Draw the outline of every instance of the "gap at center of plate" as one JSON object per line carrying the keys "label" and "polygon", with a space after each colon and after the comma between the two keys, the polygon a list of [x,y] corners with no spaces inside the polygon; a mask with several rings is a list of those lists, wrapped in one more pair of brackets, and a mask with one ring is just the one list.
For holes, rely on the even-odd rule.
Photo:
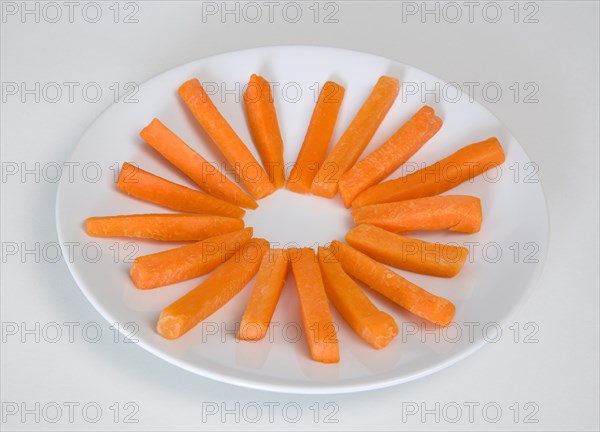
{"label": "gap at center of plate", "polygon": [[247,226],[254,228],[254,236],[265,238],[271,242],[272,247],[314,247],[318,245],[323,246],[335,239],[343,240],[345,233],[352,227],[352,217],[349,209],[344,208],[339,198],[329,199],[311,195],[305,195],[291,192],[285,189],[280,189],[269,196],[259,201],[259,207],[255,210],[248,210],[244,219]]}

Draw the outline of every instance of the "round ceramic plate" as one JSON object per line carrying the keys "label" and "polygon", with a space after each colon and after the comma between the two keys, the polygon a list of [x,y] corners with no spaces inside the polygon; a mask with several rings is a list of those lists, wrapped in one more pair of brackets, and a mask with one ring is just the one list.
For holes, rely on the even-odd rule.
{"label": "round ceramic plate", "polygon": [[[61,179],[56,208],[58,234],[71,272],[81,290],[100,313],[142,347],[169,362],[188,371],[228,383],[269,390],[296,393],[342,393],[378,388],[409,381],[445,368],[499,337],[498,329],[532,289],[540,273],[547,248],[548,228],[546,205],[535,167],[511,133],[487,110],[454,87],[418,69],[382,57],[334,48],[293,46],[252,49],[214,56],[183,65],[153,78],[101,114],[82,137],[71,156],[75,174]],[[384,350],[374,350],[355,334],[334,309],[332,313],[339,330],[340,364],[328,365],[312,361],[303,335],[293,277],[289,276],[266,339],[255,343],[236,341],[235,331],[249,296],[252,282],[228,304],[179,339],[170,342],[156,334],[155,326],[160,310],[203,281],[203,277],[150,291],[136,290],[128,275],[131,258],[177,246],[171,243],[89,238],[82,225],[88,216],[162,212],[169,211],[126,196],[115,189],[115,170],[124,161],[134,162],[146,170],[188,186],[194,185],[139,138],[139,131],[156,116],[196,150],[228,172],[232,171],[187,111],[176,93],[180,84],[194,76],[201,80],[218,108],[257,158],[244,115],[242,92],[251,73],[263,75],[271,82],[285,147],[285,163],[293,163],[301,146],[321,84],[332,79],[347,88],[332,142],[336,142],[382,74],[397,77],[402,83],[400,94],[364,154],[375,149],[425,103],[432,105],[445,123],[439,132],[390,178],[432,163],[468,144],[496,135],[508,156],[504,165],[456,188],[448,193],[480,196],[485,218],[480,232],[473,235],[445,232],[417,232],[412,235],[430,241],[461,243],[471,248],[470,258],[458,276],[448,279],[396,271],[419,286],[456,303],[455,323],[442,330],[406,312],[367,288],[366,292],[375,304],[395,317],[401,334]],[[353,226],[350,213],[337,197],[331,200],[280,190],[259,202],[258,210],[248,211],[244,221],[260,236],[281,247],[323,245],[334,239],[342,240],[345,232]],[[439,86],[440,97],[425,91]]]}

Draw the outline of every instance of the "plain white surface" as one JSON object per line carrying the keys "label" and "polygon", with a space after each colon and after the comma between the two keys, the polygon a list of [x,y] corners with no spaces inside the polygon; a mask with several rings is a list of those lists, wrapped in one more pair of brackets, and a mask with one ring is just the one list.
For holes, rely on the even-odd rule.
{"label": "plain white surface", "polygon": [[[2,25],[2,83],[98,82],[107,96],[94,105],[76,97],[73,104],[65,97],[55,104],[10,96],[2,104],[2,163],[33,164],[63,163],[87,125],[111,102],[111,83],[141,82],[167,69],[207,55],[250,47],[277,44],[309,44],[335,46],[379,54],[418,67],[451,82],[497,82],[505,92],[497,103],[486,102],[476,90],[474,96],[509,127],[539,168],[550,211],[551,241],[546,269],[533,296],[512,319],[521,330],[516,343],[514,330],[506,329],[501,340],[451,368],[421,380],[388,389],[345,396],[293,396],[246,390],[204,379],[174,368],[132,344],[113,341],[113,332],[80,293],[63,262],[35,262],[35,256],[6,256],[2,266],[1,302],[3,329],[1,390],[4,430],[73,429],[163,430],[168,429],[383,429],[598,430],[598,409],[598,4],[594,2],[537,2],[539,23],[514,23],[508,3],[502,3],[504,18],[492,25],[476,14],[474,23],[422,22],[419,17],[403,23],[401,2],[338,2],[337,23],[312,23],[312,16],[293,24],[275,16],[275,22],[250,23],[210,19],[202,23],[200,3],[139,2],[138,24],[113,23],[109,3],[103,3],[106,18],[93,25],[75,17],[75,23],[22,22],[9,17]],[[55,184],[29,175],[24,183],[15,175],[2,182],[2,247],[45,245],[57,241],[54,217]],[[538,84],[537,103],[514,102],[513,82]],[[91,321],[104,331],[98,343],[85,342],[80,329]],[[12,322],[32,328],[40,324],[40,341],[22,332],[12,336]],[[38,401],[40,416],[5,415],[14,407],[36,410]],[[90,420],[97,405],[103,410],[98,423],[86,422],[81,407],[93,403],[86,413]],[[55,417],[54,404],[62,405],[62,417],[56,424],[48,421]],[[78,323],[71,343],[64,323]],[[124,416],[137,408],[136,423],[124,423]],[[65,333],[56,343],[50,343],[57,326]],[[533,328],[538,343],[523,343]],[[66,404],[77,403],[70,423]],[[461,407],[462,417],[453,424],[457,407]],[[498,406],[502,411],[499,421],[492,423]],[[256,407],[258,402],[262,416],[256,422]],[[467,406],[474,405],[472,421]],[[294,424],[298,406],[302,414]],[[214,407],[220,415],[207,415]],[[406,414],[416,408],[419,415]]]}
{"label": "plain white surface", "polygon": [[[437,278],[399,270],[394,270],[414,283],[453,302],[457,311],[450,328],[427,326],[433,334],[423,343],[421,330],[408,339],[409,326],[424,327],[425,323],[367,289],[376,305],[393,316],[402,334],[381,351],[372,350],[334,311],[333,315],[340,344],[340,364],[330,365],[312,361],[304,338],[288,337],[302,328],[295,283],[290,274],[273,318],[268,337],[255,344],[241,343],[233,338],[214,337],[212,328],[239,325],[253,281],[225,306],[174,342],[156,334],[156,320],[162,309],[201,283],[197,278],[156,290],[136,290],[129,275],[130,263],[112,259],[91,260],[76,256],[68,263],[72,276],[89,300],[108,322],[138,323],[138,345],[179,367],[223,382],[289,393],[330,394],[370,390],[410,381],[452,365],[484,345],[491,326],[499,328],[530,295],[543,269],[548,243],[548,220],[544,194],[535,175],[528,182],[516,181],[509,168],[531,164],[522,147],[499,120],[465,95],[460,102],[441,101],[433,107],[445,124],[411,159],[412,164],[430,164],[470,143],[494,136],[501,141],[506,159],[502,166],[453,189],[451,193],[477,196],[481,201],[485,220],[479,232],[471,235],[443,230],[413,234],[422,240],[466,245],[471,248],[465,267],[454,278]],[[315,96],[310,89],[317,79],[333,76],[345,86],[344,109],[338,116],[332,142],[336,142],[352,120],[355,111],[381,74],[392,74],[406,83],[423,82],[430,88],[448,84],[420,70],[377,56],[342,49],[310,46],[279,46],[244,50],[213,56],[177,67],[145,82],[139,89],[141,103],[113,104],[86,130],[68,162],[82,165],[92,161],[106,168],[116,161],[132,161],[150,172],[193,187],[193,183],[136,136],[151,118],[157,117],[203,155],[211,154],[215,147],[208,137],[199,133],[197,124],[175,90],[190,77],[199,77],[210,91],[212,81],[221,80],[230,87],[245,82],[253,72],[264,73],[273,84],[278,121],[285,144],[284,159],[292,162],[300,150],[314,106]],[[259,208],[246,214],[243,221],[254,229],[254,236],[267,238],[273,247],[313,247],[339,240],[354,226],[350,212],[339,199],[326,200],[313,196],[303,196],[283,190],[259,201]],[[108,215],[162,212],[166,210],[130,197],[116,190],[114,176],[107,175],[96,182],[72,181],[65,175],[59,185],[56,214],[58,235],[65,256],[69,256],[68,244],[97,242],[106,258],[117,239],[89,238],[81,222],[92,215]],[[363,154],[369,154],[423,105],[420,96],[404,93],[389,111]],[[224,98],[222,93],[211,96],[217,107],[246,144],[252,141],[239,99],[235,97]],[[122,239],[120,245],[137,245],[136,257],[165,250],[173,244]],[[517,244],[536,247],[520,255],[535,254],[534,260],[515,259],[510,248]],[[468,337],[459,337],[474,321],[487,328]],[[293,98],[275,92],[292,84],[301,91]],[[391,174],[391,178],[399,177],[407,166]]]}

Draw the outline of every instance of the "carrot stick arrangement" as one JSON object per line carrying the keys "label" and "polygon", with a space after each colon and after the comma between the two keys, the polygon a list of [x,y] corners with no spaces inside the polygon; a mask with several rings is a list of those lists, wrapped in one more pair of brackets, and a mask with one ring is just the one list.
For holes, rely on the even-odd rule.
{"label": "carrot stick arrangement", "polygon": [[241,219],[209,215],[183,214],[139,214],[135,215],[125,215],[101,217],[91,217],[86,220],[86,230],[88,235],[96,237],[127,237],[142,238],[166,241],[196,241],[205,239],[209,237],[234,231],[244,228],[244,221]]}
{"label": "carrot stick arrangement", "polygon": [[285,180],[285,169],[283,157],[283,142],[280,131],[270,85],[263,77],[252,74],[245,92],[244,93],[244,100],[250,132],[255,145],[257,148],[266,171],[271,182],[277,189],[283,187]]}
{"label": "carrot stick arrangement", "polygon": [[238,332],[238,338],[242,340],[260,340],[265,336],[284,285],[288,269],[288,259],[285,249],[270,249],[263,257],[250,298],[242,318]]}
{"label": "carrot stick arrangement", "polygon": [[253,209],[257,208],[257,203],[211,164],[191,148],[157,119],[154,120],[140,132],[141,137],[164,157],[202,188],[215,197],[231,202],[241,207]]}
{"label": "carrot stick arrangement", "polygon": [[313,360],[325,363],[339,363],[339,349],[335,326],[332,319],[328,301],[316,256],[313,248],[300,248],[290,252],[290,259],[292,263],[292,268],[300,303],[300,308],[305,334],[311,354]]}
{"label": "carrot stick arrangement", "polygon": [[464,247],[427,242],[391,233],[375,226],[364,224],[354,228],[346,234],[346,241],[352,246],[380,262],[402,269],[423,274],[442,277],[452,277],[460,272],[468,256],[468,249]]}
{"label": "carrot stick arrangement", "polygon": [[352,206],[356,208],[366,205],[412,199],[436,195],[449,190],[468,180],[477,176],[491,168],[498,166],[505,161],[505,154],[497,138],[493,137],[483,141],[469,145],[430,166],[405,176],[375,185],[359,194],[352,202]]}
{"label": "carrot stick arrangement", "polygon": [[197,78],[184,83],[179,89],[179,93],[183,100],[198,122],[214,142],[234,169],[243,185],[254,198],[258,199],[263,198],[275,191],[275,186],[270,182],[267,174],[236,133],[215,106]]}
{"label": "carrot stick arrangement", "polygon": [[320,247],[318,253],[319,264],[327,295],[339,312],[357,334],[376,349],[381,349],[388,345],[398,333],[398,328],[396,323],[390,315],[378,309],[368,298],[352,279],[345,273],[340,264],[329,249]]}
{"label": "carrot stick arrangement", "polygon": [[346,208],[350,207],[353,200],[360,192],[384,179],[404,163],[426,143],[442,126],[442,121],[430,106],[424,106],[387,140],[382,145],[343,174],[339,182],[339,191]]}
{"label": "carrot stick arrangement", "polygon": [[118,178],[117,187],[123,192],[134,197],[160,205],[177,211],[195,213],[210,214],[239,218],[245,216],[245,211],[239,207],[229,202],[217,198],[205,193],[171,182],[124,161]]}
{"label": "carrot stick arrangement", "polygon": [[416,230],[436,230],[447,229],[454,231],[468,233],[475,233],[479,231],[482,221],[482,212],[480,199],[476,197],[463,195],[448,195],[444,196],[435,196],[388,203],[369,205],[353,210],[352,215],[356,224],[370,224],[392,232],[404,232]]}
{"label": "carrot stick arrangement", "polygon": [[212,273],[193,289],[161,311],[156,327],[158,334],[168,339],[177,339],[231,300],[257,275],[236,336],[241,340],[257,341],[265,337],[282,292],[290,265],[295,281],[305,335],[312,360],[334,364],[340,360],[339,343],[329,304],[329,300],[355,333],[374,348],[381,349],[390,344],[399,332],[394,317],[376,308],[354,278],[411,313],[444,327],[452,323],[456,308],[452,302],[427,291],[390,270],[386,265],[422,274],[450,278],[461,272],[469,251],[459,246],[427,242],[397,234],[409,231],[446,229],[467,233],[479,232],[482,221],[481,201],[476,197],[461,195],[436,196],[505,161],[504,152],[496,137],[467,146],[433,165],[404,177],[379,183],[410,158],[440,129],[442,122],[431,107],[424,106],[379,147],[357,163],[399,93],[399,81],[383,75],[327,157],[327,153],[345,91],[341,85],[328,81],[321,90],[301,149],[286,185],[290,191],[332,198],[338,190],[346,207],[353,207],[352,215],[357,226],[346,233],[346,244],[334,240],[329,248],[319,247],[317,256],[312,248],[272,249],[266,239],[253,238],[253,228],[244,228],[245,209],[256,209],[256,199],[265,197],[285,184],[283,142],[269,84],[264,78],[253,74],[243,97],[250,131],[266,172],[211,101],[198,80],[189,80],[178,91],[190,111],[235,169],[249,196],[158,120],[154,120],[139,133],[145,141],[207,193],[168,181],[125,161],[116,184],[119,190],[134,197],[181,212],[177,214],[140,214],[87,218],[85,225],[88,235],[99,237],[130,237],[169,241],[196,242],[136,258],[129,273],[137,289],[149,290]]}
{"label": "carrot stick arrangement", "polygon": [[332,137],[339,112],[345,92],[344,87],[332,81],[327,81],[321,90],[311,118],[305,138],[295,163],[290,173],[286,186],[287,190],[304,194],[310,192],[312,183],[324,160]]}
{"label": "carrot stick arrangement", "polygon": [[203,275],[209,273],[231,256],[252,237],[253,231],[252,227],[209,238],[193,244],[148,255],[137,257],[130,270],[130,275],[136,287],[140,289],[150,289],[172,284]]}
{"label": "carrot stick arrangement", "polygon": [[263,255],[270,244],[265,239],[255,238],[249,241],[234,255],[222,265],[215,270],[207,279],[191,291],[167,307],[161,313],[157,325],[157,332],[162,336],[168,339],[176,339],[184,334],[196,325],[214,313],[234,297],[254,276],[259,269]]}
{"label": "carrot stick arrangement", "polygon": [[450,301],[432,294],[412,283],[378,262],[348,245],[334,240],[329,248],[339,261],[346,272],[408,311],[431,322],[444,326],[450,325],[455,313],[455,307]]}
{"label": "carrot stick arrangement", "polygon": [[311,189],[313,194],[331,199],[338,191],[338,182],[343,174],[352,167],[368,144],[391,107],[399,92],[399,81],[393,77],[382,76],[378,80],[371,93],[331,152],[325,160],[313,181]]}

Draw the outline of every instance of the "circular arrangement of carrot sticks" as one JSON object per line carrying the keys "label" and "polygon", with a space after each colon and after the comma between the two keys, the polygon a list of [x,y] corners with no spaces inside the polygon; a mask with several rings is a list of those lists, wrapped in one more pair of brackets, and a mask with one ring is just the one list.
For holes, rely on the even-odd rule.
{"label": "circular arrangement of carrot sticks", "polygon": [[[260,156],[260,163],[217,109],[197,79],[186,81],[178,93],[199,124],[234,168],[242,188],[228,178],[157,119],[153,119],[140,133],[143,140],[194,182],[201,190],[179,185],[142,169],[134,163],[123,162],[117,184],[119,190],[129,195],[181,213],[91,217],[86,220],[87,234],[98,237],[127,237],[188,242],[184,246],[136,258],[129,272],[136,289],[154,289],[211,273],[201,284],[162,310],[155,329],[166,339],[177,339],[226,304],[256,276],[237,335],[240,340],[259,340],[266,335],[290,266],[296,283],[304,334],[313,360],[326,363],[339,362],[339,344],[330,309],[330,301],[354,332],[375,349],[385,348],[399,332],[393,317],[375,307],[356,280],[410,312],[439,326],[447,326],[454,317],[455,307],[450,301],[429,292],[390,270],[388,266],[432,276],[450,278],[460,273],[469,252],[464,247],[423,241],[403,234],[417,230],[449,230],[466,233],[478,233],[482,220],[481,202],[476,196],[438,195],[504,162],[505,156],[499,141],[493,137],[466,146],[434,164],[400,178],[383,181],[410,158],[442,127],[442,121],[430,106],[424,106],[373,152],[359,160],[396,98],[400,87],[397,78],[382,76],[332,150],[328,150],[345,91],[340,84],[328,81],[322,86],[300,152],[287,180],[284,166],[283,143],[269,83],[263,77],[252,75],[244,92],[244,103],[253,142]],[[328,247],[283,249],[271,248],[268,240],[254,237],[252,227],[244,227],[245,209],[257,209],[259,200],[283,187],[295,193],[311,193],[328,199],[339,193],[346,208],[351,208],[356,227],[347,232],[345,244],[334,239]]]}

